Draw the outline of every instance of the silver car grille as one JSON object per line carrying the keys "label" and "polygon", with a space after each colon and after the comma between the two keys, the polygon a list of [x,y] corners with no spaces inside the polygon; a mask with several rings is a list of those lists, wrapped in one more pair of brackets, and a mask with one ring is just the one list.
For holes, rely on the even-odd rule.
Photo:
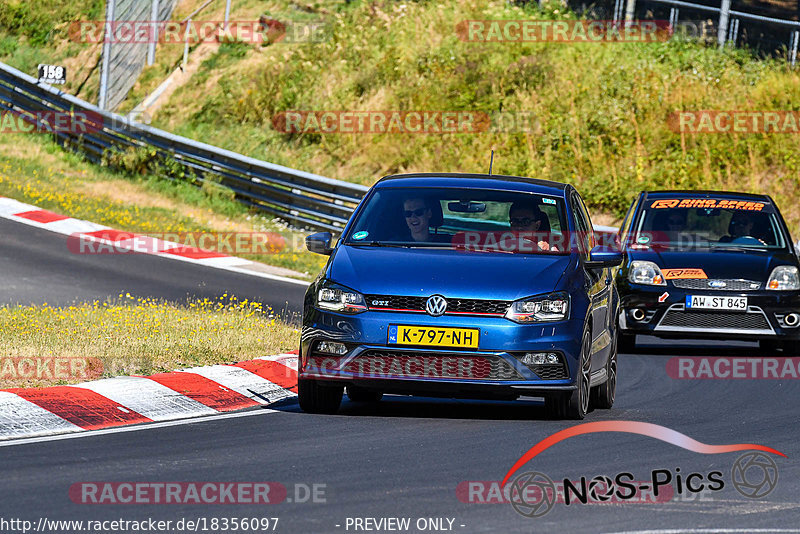
{"label": "silver car grille", "polygon": [[675,279],[671,281],[674,286],[678,288],[694,290],[729,291],[754,291],[761,288],[761,282],[751,280],[737,279]]}

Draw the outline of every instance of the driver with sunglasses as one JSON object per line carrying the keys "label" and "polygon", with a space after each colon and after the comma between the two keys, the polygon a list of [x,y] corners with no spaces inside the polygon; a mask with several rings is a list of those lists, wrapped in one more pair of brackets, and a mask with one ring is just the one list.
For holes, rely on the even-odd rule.
{"label": "driver with sunglasses", "polygon": [[[546,216],[535,203],[526,203],[517,201],[513,203],[509,210],[509,219],[510,227],[513,232],[520,233],[524,239],[531,241],[537,238],[536,243],[539,250],[546,251],[550,250],[550,244],[542,238],[548,229],[543,229],[543,221]],[[529,237],[523,234],[536,234],[537,232],[541,235],[532,235]],[[554,251],[559,249],[554,246]]]}
{"label": "driver with sunglasses", "polygon": [[431,210],[423,198],[413,198],[404,200],[403,207],[403,211],[406,223],[411,233],[412,239],[417,242],[423,242],[432,241],[432,236],[429,231],[429,224],[432,214]]}

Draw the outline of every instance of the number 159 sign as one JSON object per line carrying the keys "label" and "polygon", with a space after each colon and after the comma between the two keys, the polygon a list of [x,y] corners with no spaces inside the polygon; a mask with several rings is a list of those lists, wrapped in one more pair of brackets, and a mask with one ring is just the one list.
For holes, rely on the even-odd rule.
{"label": "number 159 sign", "polygon": [[57,84],[64,84],[66,80],[66,69],[62,66],[43,64],[38,64],[38,80],[40,83]]}

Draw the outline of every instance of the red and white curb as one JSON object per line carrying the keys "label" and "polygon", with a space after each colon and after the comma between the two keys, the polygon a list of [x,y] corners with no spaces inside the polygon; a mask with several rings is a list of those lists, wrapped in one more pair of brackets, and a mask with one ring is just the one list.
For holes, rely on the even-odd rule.
{"label": "red and white curb", "polygon": [[67,386],[0,390],[0,441],[102,429],[106,428],[208,416],[267,405],[296,396],[298,355],[294,352],[260,358],[228,365],[216,365],[192,368],[147,376],[126,376],[104,379]]}
{"label": "red and white curb", "polygon": [[[133,233],[120,231],[103,225],[62,215],[5,197],[0,197],[0,217],[86,241],[113,247],[118,250],[127,250],[203,265],[209,267],[306,286],[308,282],[262,271],[265,265],[245,259],[185,246],[176,243]],[[146,250],[142,250],[142,244],[146,244]]]}

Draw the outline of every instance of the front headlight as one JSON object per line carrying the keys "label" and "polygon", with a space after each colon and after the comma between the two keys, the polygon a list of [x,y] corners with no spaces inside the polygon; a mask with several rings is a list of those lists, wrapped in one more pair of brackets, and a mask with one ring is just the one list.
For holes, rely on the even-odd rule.
{"label": "front headlight", "polygon": [[567,319],[569,314],[569,296],[564,292],[558,292],[549,295],[538,297],[532,297],[513,302],[506,314],[506,318],[519,323],[546,322],[559,321]]}
{"label": "front headlight", "polygon": [[323,287],[318,290],[316,302],[317,308],[344,313],[354,314],[364,312],[367,308],[363,295],[344,286],[327,282]]}
{"label": "front headlight", "polygon": [[637,284],[666,286],[666,282],[658,265],[649,261],[633,261],[631,264],[628,279],[631,283]]}
{"label": "front headlight", "polygon": [[798,272],[798,268],[794,266],[777,266],[772,272],[767,283],[767,289],[772,290],[796,290],[800,289],[800,275]]}

